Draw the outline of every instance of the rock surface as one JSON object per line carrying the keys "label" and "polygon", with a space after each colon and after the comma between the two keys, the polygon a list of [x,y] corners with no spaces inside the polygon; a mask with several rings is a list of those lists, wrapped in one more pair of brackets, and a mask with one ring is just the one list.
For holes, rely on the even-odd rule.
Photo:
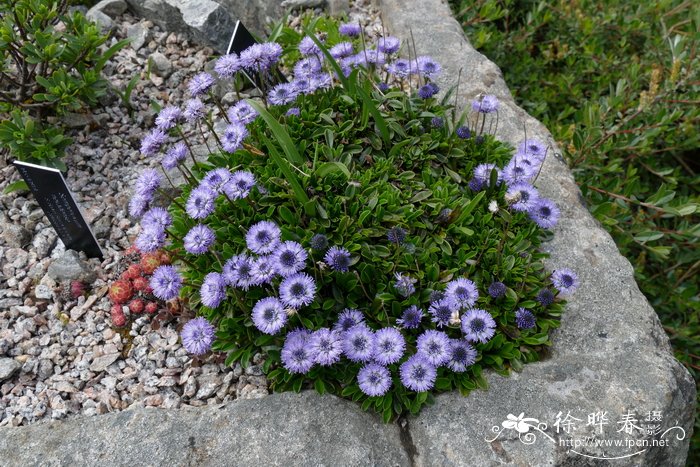
{"label": "rock surface", "polygon": [[[259,400],[241,400],[228,405],[177,411],[150,409],[133,410],[98,417],[73,419],[65,422],[36,424],[26,429],[0,428],[0,458],[9,465],[92,465],[97,458],[102,465],[122,466],[141,465],[186,465],[209,466],[231,464],[246,466],[269,465],[327,465],[369,465],[382,466],[409,465],[409,459],[402,447],[399,427],[384,425],[375,417],[361,411],[352,403],[330,396],[320,397],[311,393],[286,393]],[[75,440],[70,446],[64,445],[66,440]],[[56,445],[56,449],[46,449],[50,445]]]}
{"label": "rock surface", "polygon": [[[653,309],[638,288],[629,261],[621,256],[612,239],[588,212],[570,172],[554,147],[536,184],[540,191],[559,205],[562,215],[551,240],[544,246],[551,254],[548,267],[573,268],[579,275],[582,285],[566,306],[561,328],[554,333],[551,357],[543,362],[527,365],[522,372],[506,379],[494,374],[487,376],[490,390],[475,392],[465,399],[456,394],[441,395],[417,417],[410,419],[410,431],[417,453],[415,459],[417,465],[458,465],[468,458],[471,465],[491,465],[503,462],[518,465],[580,465],[589,461],[559,441],[573,438],[580,440],[595,433],[601,439],[643,439],[645,434],[634,428],[632,433],[618,432],[620,419],[629,411],[635,414],[636,426],[660,424],[663,430],[678,426],[685,430],[683,441],[676,440],[677,430],[667,433],[670,447],[632,448],[608,448],[578,447],[576,451],[598,457],[624,456],[644,449],[641,454],[616,461],[616,465],[684,465],[693,424],[696,386],[685,368],[673,358],[668,340]],[[515,146],[527,136],[555,145],[547,129],[515,104],[498,67],[474,49],[464,37],[461,27],[452,16],[446,3],[440,0],[378,0],[388,30],[406,41],[409,29],[413,31],[418,55],[431,55],[443,65],[443,73],[438,83],[443,90],[455,85],[460,68],[462,75],[459,92],[463,105],[481,93],[496,95],[501,102],[496,137]],[[517,431],[504,429],[499,438],[490,443],[484,440],[496,437],[489,429],[501,426],[509,414],[523,414],[548,424],[546,432],[554,441],[537,432],[534,445],[521,443]],[[568,434],[553,425],[559,412],[582,420],[576,422],[578,429]],[[606,412],[610,424],[601,431],[587,425],[589,413]],[[653,410],[662,413],[662,422],[645,421]]]}

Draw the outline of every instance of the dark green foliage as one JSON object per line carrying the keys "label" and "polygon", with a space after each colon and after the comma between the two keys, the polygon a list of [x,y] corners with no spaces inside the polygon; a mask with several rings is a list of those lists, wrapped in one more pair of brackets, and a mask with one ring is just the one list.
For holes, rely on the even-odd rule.
{"label": "dark green foliage", "polygon": [[[633,263],[638,284],[658,313],[679,358],[697,378],[700,374],[700,304],[699,293],[700,251],[697,246],[700,233],[700,182],[698,158],[700,111],[700,61],[698,57],[700,10],[696,1],[667,0],[655,2],[577,1],[451,0],[452,7],[474,45],[500,66],[519,104],[547,125],[563,149],[592,212],[613,236],[622,253]],[[696,425],[696,436],[690,459],[700,461],[700,425]]]}
{"label": "dark green foliage", "polygon": [[79,13],[67,14],[66,2],[51,0],[25,0],[15,1],[1,0],[0,5],[0,50],[2,54],[0,65],[0,114],[4,115],[0,127],[0,143],[13,158],[66,169],[60,159],[65,148],[71,142],[55,124],[47,124],[47,119],[94,105],[99,97],[105,93],[108,84],[100,75],[106,61],[124,45],[125,41],[118,42],[106,51],[98,51],[98,47],[105,43],[107,36],[100,34],[98,27]]}

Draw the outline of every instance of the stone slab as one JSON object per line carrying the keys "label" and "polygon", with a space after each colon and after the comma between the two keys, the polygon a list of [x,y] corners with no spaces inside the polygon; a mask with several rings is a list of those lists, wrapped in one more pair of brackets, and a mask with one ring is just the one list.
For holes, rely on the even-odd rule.
{"label": "stone slab", "polygon": [[[637,287],[630,262],[620,254],[611,237],[588,212],[580,192],[551,135],[543,125],[516,105],[498,67],[471,46],[444,0],[376,0],[381,9],[387,30],[406,40],[413,31],[418,55],[430,55],[443,65],[443,75],[436,81],[444,91],[455,85],[460,71],[459,99],[463,107],[480,93],[496,95],[501,102],[496,138],[515,146],[527,136],[550,144],[553,148],[536,185],[543,195],[554,200],[563,212],[552,239],[543,246],[552,254],[547,264],[550,269],[567,267],[578,271],[582,284],[566,308],[560,329],[554,333],[550,359],[525,366],[523,372],[506,379],[492,373],[486,377],[491,387],[487,392],[477,391],[465,399],[455,394],[438,395],[436,403],[409,421],[417,465],[463,465],[466,458],[470,465],[581,465],[596,461],[573,452],[558,439],[582,438],[593,433],[592,426],[586,427],[588,413],[607,411],[611,425],[596,436],[614,439],[643,439],[640,430],[615,432],[624,425],[615,425],[629,410],[640,420],[649,412],[658,411],[663,415],[663,429],[679,426],[685,431],[683,441],[674,440],[677,428],[664,437],[671,440],[671,447],[652,447],[639,454],[614,461],[616,465],[684,465],[692,430],[695,404],[695,384],[683,366],[673,358],[668,340],[653,309]],[[546,433],[554,442],[539,433],[532,446],[522,442],[516,430],[503,430],[502,423],[510,413],[516,417],[520,414],[548,423]],[[559,411],[582,419],[578,432],[570,436],[553,426]],[[584,454],[596,457],[618,457],[642,450],[623,448],[577,448]],[[485,442],[496,435],[489,430],[494,426],[502,428],[501,437],[492,443]]]}

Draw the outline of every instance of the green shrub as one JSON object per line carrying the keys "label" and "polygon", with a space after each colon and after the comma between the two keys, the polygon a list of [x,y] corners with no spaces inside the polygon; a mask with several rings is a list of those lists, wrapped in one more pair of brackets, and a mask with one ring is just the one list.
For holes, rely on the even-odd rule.
{"label": "green shrub", "polygon": [[[700,251],[697,246],[700,233],[700,182],[698,158],[700,111],[700,61],[697,56],[700,25],[700,9],[696,3],[676,0],[654,2],[576,1],[452,0],[452,6],[474,45],[501,67],[518,103],[548,126],[563,149],[592,213],[612,235],[621,251],[634,265],[637,282],[659,315],[678,357],[698,379],[700,375],[700,306],[699,293]],[[696,436],[690,458],[700,460],[700,425],[696,425]]]}
{"label": "green shrub", "polygon": [[127,42],[120,41],[105,51],[97,50],[109,37],[100,33],[98,27],[78,12],[67,14],[67,3],[55,0],[0,0],[0,49],[2,56],[0,67],[0,114],[4,115],[0,127],[0,143],[14,158],[65,169],[60,157],[70,141],[55,124],[47,124],[47,118],[61,115],[95,105],[99,97],[105,93],[108,84],[100,75],[105,62]]}
{"label": "green shrub", "polygon": [[[421,76],[401,77],[371,63],[375,49],[363,50],[369,38],[356,39],[338,65],[330,56],[313,51],[313,41],[283,30],[278,37],[290,38],[287,49],[300,45],[306,57],[294,66],[295,78],[290,84],[263,85],[263,100],[241,101],[226,111],[208,90],[215,80],[205,73],[194,76],[188,85],[194,98],[183,111],[170,106],[160,110],[155,129],[143,139],[142,153],[159,157],[166,172],[180,170],[187,181],[166,209],[154,206],[160,176],[152,169],[142,173],[129,207],[143,228],[134,245],[144,252],[165,246],[176,264],[155,270],[150,286],[161,299],[184,297],[204,316],[184,324],[182,345],[196,355],[209,351],[212,322],[217,330],[213,350],[228,352],[227,364],[239,361],[246,367],[257,352],[267,355],[263,368],[275,390],[300,390],[303,386],[343,396],[381,413],[386,422],[405,411],[415,412],[432,399],[430,389],[470,391],[487,385],[481,371],[487,367],[504,374],[538,358],[538,352],[549,343],[549,331],[559,325],[565,294],[576,287],[575,273],[567,286],[545,271],[540,243],[549,224],[535,214],[548,200],[522,196],[510,173],[493,167],[516,164],[511,149],[479,131],[475,114],[468,115],[469,127],[454,123],[450,106],[434,98],[427,61],[421,61]],[[257,66],[267,69],[266,44],[249,49],[259,59],[222,57],[215,68],[225,77],[242,65],[253,75]],[[207,162],[186,163],[193,136],[218,127],[214,119],[223,124]],[[373,332],[400,333],[395,358],[383,362],[367,335]],[[522,179],[533,180],[546,149],[532,142],[518,149],[517,164],[532,164]],[[377,366],[392,387],[375,394],[358,382],[358,373],[373,370]],[[429,358],[422,386],[412,387],[404,368]],[[358,357],[349,349],[353,329],[365,336],[366,356]],[[420,336],[440,338],[444,348],[417,350]],[[412,326],[403,313],[412,308],[425,315]],[[380,59],[396,65],[394,52]],[[323,348],[324,339],[332,341],[332,351]],[[338,45],[327,34],[327,47]],[[559,216],[552,206],[550,221]],[[257,82],[268,83],[265,72]]]}

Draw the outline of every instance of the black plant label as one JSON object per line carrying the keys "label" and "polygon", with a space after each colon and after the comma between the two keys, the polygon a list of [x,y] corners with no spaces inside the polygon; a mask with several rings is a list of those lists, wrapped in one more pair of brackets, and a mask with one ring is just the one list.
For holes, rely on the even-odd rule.
{"label": "black plant label", "polygon": [[[240,20],[237,20],[227,50],[227,54],[234,53],[239,54],[246,49],[258,42],[254,36],[248,31]],[[254,86],[262,91],[263,87],[260,82],[261,79],[265,79],[265,87],[271,87],[278,83],[287,82],[285,77],[278,69],[274,69],[263,77],[252,75],[244,70],[240,70]]]}

